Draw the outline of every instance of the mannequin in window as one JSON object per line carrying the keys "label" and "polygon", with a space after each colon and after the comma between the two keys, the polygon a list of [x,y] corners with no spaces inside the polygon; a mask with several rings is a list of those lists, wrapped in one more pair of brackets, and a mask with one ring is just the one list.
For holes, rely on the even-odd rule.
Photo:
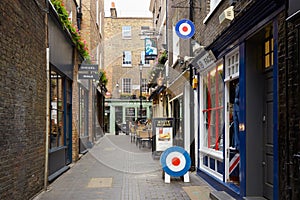
{"label": "mannequin in window", "polygon": [[234,130],[234,149],[235,147],[238,151],[240,147],[240,143],[239,126],[239,95],[239,83],[237,83],[235,90],[235,95],[233,109],[233,114]]}

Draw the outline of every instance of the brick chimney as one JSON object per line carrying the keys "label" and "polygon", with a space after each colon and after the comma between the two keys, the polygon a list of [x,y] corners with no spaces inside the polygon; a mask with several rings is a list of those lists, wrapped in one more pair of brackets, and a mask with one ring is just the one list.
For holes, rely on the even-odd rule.
{"label": "brick chimney", "polygon": [[115,2],[111,2],[111,6],[110,10],[111,14],[111,18],[117,18],[117,12],[115,6]]}

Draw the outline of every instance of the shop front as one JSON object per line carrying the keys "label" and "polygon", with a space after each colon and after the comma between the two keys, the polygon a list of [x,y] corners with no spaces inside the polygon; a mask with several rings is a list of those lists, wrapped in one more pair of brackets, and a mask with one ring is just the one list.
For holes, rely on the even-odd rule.
{"label": "shop front", "polygon": [[140,100],[133,100],[111,99],[106,99],[105,102],[106,108],[105,106],[106,126],[106,134],[112,134],[117,135],[125,133],[125,134],[129,134],[129,124],[134,124],[136,120],[141,118],[145,123],[147,119],[151,119],[152,117],[152,102],[150,101],[143,101],[142,104],[142,110],[140,113]]}
{"label": "shop front", "polygon": [[48,22],[49,34],[49,62],[50,69],[49,73],[50,81],[49,87],[50,94],[49,98],[50,110],[50,114],[49,140],[49,153],[48,182],[53,180],[69,168],[68,164],[72,162],[72,92],[73,74],[74,52],[72,42],[67,33],[60,25],[57,15],[54,10],[50,9]]}
{"label": "shop front", "polygon": [[[239,200],[245,197],[263,197],[267,199],[278,199],[278,148],[277,137],[278,109],[277,105],[278,91],[277,49],[278,21],[274,13],[254,28],[247,30],[239,29],[240,22],[228,32],[224,31],[222,39],[214,42],[205,49],[215,52],[216,61],[205,66],[196,63],[202,59],[199,55],[192,64],[197,67],[199,75],[199,90],[198,94],[199,104],[199,112],[198,154],[197,173],[202,177],[213,184],[219,190],[224,190]],[[240,33],[239,39],[233,40],[229,32]],[[248,22],[248,27],[253,27],[252,22]],[[276,10],[277,15],[281,10]]]}
{"label": "shop front", "polygon": [[79,120],[78,124],[79,134],[79,153],[83,154],[87,152],[88,147],[92,146],[91,145],[91,143],[89,139],[89,130],[88,132],[89,120],[88,110],[89,102],[88,96],[89,90],[89,80],[81,79],[83,80],[78,81],[79,97]]}

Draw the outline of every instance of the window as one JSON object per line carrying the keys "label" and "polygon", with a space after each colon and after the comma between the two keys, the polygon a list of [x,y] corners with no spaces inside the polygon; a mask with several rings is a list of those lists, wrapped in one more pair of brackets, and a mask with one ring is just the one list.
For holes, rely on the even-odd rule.
{"label": "window", "polygon": [[266,31],[264,45],[264,67],[267,68],[273,66],[274,46],[274,42],[273,37],[271,32],[272,30],[271,28]]}
{"label": "window", "polygon": [[122,92],[125,93],[131,93],[132,83],[131,84],[131,79],[129,78],[123,78],[122,81]]}
{"label": "window", "polygon": [[126,108],[125,109],[125,115],[126,113],[125,120],[127,121],[131,121],[131,122],[135,121],[135,108],[133,107],[128,107]]}
{"label": "window", "polygon": [[206,9],[210,11],[209,12],[203,21],[203,23],[206,23],[207,21],[211,16],[217,7],[221,2],[223,0],[207,0]]}
{"label": "window", "polygon": [[210,0],[210,12],[212,12],[217,6],[221,1],[222,0]]}
{"label": "window", "polygon": [[203,146],[209,149],[213,149],[217,151],[221,150],[223,147],[222,133],[223,125],[223,99],[224,95],[223,94],[224,90],[223,77],[223,65],[219,65],[206,73],[203,78],[203,111],[202,109],[204,129],[202,137],[203,141]]}
{"label": "window", "polygon": [[122,38],[125,39],[131,39],[131,26],[123,26],[122,29]]}
{"label": "window", "polygon": [[141,54],[141,59],[143,66],[150,66],[150,60],[145,60],[145,51],[142,51]]}
{"label": "window", "polygon": [[51,85],[50,89],[51,95],[51,101],[50,110],[51,114],[50,135],[50,148],[58,147],[64,145],[64,100],[63,89],[64,91],[63,84],[63,77],[55,71],[51,71]]}
{"label": "window", "polygon": [[239,76],[239,53],[238,48],[233,51],[233,52],[226,56],[225,61],[225,81],[235,78]]}
{"label": "window", "polygon": [[131,51],[123,51],[123,61],[122,66],[131,66]]}

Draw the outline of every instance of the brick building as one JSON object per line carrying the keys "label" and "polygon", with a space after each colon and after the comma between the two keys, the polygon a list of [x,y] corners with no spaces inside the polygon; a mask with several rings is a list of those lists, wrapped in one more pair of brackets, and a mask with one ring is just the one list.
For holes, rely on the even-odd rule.
{"label": "brick building", "polygon": [[5,0],[0,2],[0,33],[1,37],[0,48],[0,53],[1,57],[0,62],[0,97],[1,101],[0,106],[0,144],[0,199],[28,199],[34,195],[42,189],[44,185],[45,151],[46,109],[46,29],[45,25],[46,9],[45,2],[26,1],[9,1]]}
{"label": "brick building", "polygon": [[[299,133],[299,106],[297,102],[299,92],[299,28],[299,11],[296,1],[274,1],[270,0],[250,1],[192,1],[151,1],[153,6],[151,11],[159,18],[161,8],[156,5],[167,6],[166,22],[168,26],[167,39],[168,61],[170,69],[181,69],[185,71],[188,82],[192,81],[191,77],[198,77],[198,86],[194,92],[195,96],[194,107],[199,112],[194,112],[195,142],[195,160],[197,173],[213,185],[219,190],[225,190],[237,199],[245,197],[262,197],[268,199],[299,199]],[[190,45],[199,44],[198,48],[192,47],[192,52],[181,50],[184,45],[183,39],[174,37],[174,26],[182,18],[187,18],[193,21],[196,29],[195,34],[190,41]],[[185,123],[188,105],[185,105],[185,101],[192,105],[187,88],[180,91],[174,90],[185,86],[185,79],[168,84],[167,90],[183,93],[182,99],[178,98],[179,108],[183,107],[177,114],[184,110],[182,126],[185,141],[192,133],[192,129],[185,129],[191,124]],[[168,103],[176,104],[174,97]],[[153,19],[158,23],[161,19]],[[186,45],[185,50],[190,49]]]}
{"label": "brick building", "polygon": [[[1,175],[0,194],[0,199],[30,199],[42,189],[46,189],[48,182],[53,180],[69,168],[69,164],[78,160],[81,148],[79,141],[83,129],[92,143],[95,139],[96,113],[96,85],[91,81],[86,81],[84,87],[90,87],[89,93],[83,93],[78,79],[81,63],[87,60],[91,55],[98,65],[100,54],[101,27],[99,23],[103,17],[103,1],[92,1],[91,5],[84,5],[79,1],[70,0],[62,1],[49,0],[44,3],[40,1],[34,1],[25,3],[1,1],[0,5],[1,15],[1,76],[1,125],[1,158],[0,171]],[[92,29],[86,33],[88,39],[88,44],[84,44],[82,40],[83,34],[76,33],[76,29],[81,27],[83,18],[86,24],[91,20],[90,24],[84,28]],[[96,50],[89,54],[86,50],[86,46]],[[81,9],[83,5],[87,9],[84,18]],[[93,23],[94,16],[99,16],[99,21]],[[89,115],[84,113],[94,113]]]}
{"label": "brick building", "polygon": [[[88,148],[92,146],[97,139],[103,135],[103,115],[99,113],[105,113],[102,111],[104,104],[105,86],[101,89],[98,85],[98,79],[84,79],[78,78],[78,93],[79,97],[78,112],[79,119],[78,123],[79,145],[79,152],[82,153],[86,152]],[[89,61],[83,61],[83,65],[88,64],[97,65],[98,71],[92,72],[81,71],[80,74],[87,73],[98,73],[103,70],[103,46],[102,42],[103,38],[104,0],[89,0],[87,1],[79,1],[79,8],[81,13],[80,18],[80,32],[84,39],[85,44],[87,45],[90,57]],[[101,104],[97,105],[97,100]]]}
{"label": "brick building", "polygon": [[[111,15],[104,18],[104,67],[109,81],[107,86],[108,92],[112,96],[107,96],[106,102],[107,106],[106,111],[106,129],[105,131],[113,134],[118,133],[117,129],[120,124],[124,124],[130,121],[134,121],[141,116],[139,114],[140,106],[140,89],[142,89],[142,96],[148,96],[147,81],[153,61],[145,61],[145,50],[144,41],[141,35],[143,29],[146,30],[150,29],[152,24],[152,18],[138,17],[117,17],[117,11],[113,4],[111,8]],[[141,117],[145,119],[151,117],[151,102],[146,101],[145,97],[143,101],[143,113]],[[142,64],[142,71],[140,71],[140,64]]]}
{"label": "brick building", "polygon": [[[199,77],[199,109],[199,132],[198,137],[199,145],[197,170],[198,174],[237,198],[258,196],[268,199],[299,199],[299,183],[297,178],[299,174],[299,163],[297,158],[299,150],[297,143],[299,136],[298,122],[299,117],[296,113],[299,108],[296,102],[297,96],[292,94],[300,89],[295,86],[299,83],[298,72],[298,44],[291,41],[297,41],[298,35],[296,25],[298,20],[293,20],[287,23],[287,17],[288,3],[284,1],[201,1],[201,5],[200,24],[199,28],[200,36],[196,38],[199,43],[204,46],[204,51],[198,53],[192,63]],[[213,52],[214,58],[207,56],[209,51]],[[214,61],[207,64],[207,60]],[[225,183],[219,185],[220,181]]]}

